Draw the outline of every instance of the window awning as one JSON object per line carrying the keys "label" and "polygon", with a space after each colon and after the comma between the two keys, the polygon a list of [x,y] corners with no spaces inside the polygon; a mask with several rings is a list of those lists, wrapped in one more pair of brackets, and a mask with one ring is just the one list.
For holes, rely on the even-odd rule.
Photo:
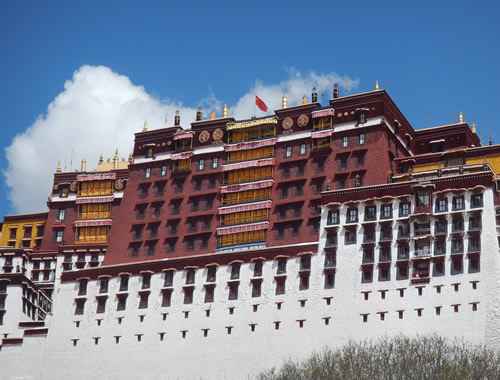
{"label": "window awning", "polygon": [[222,166],[222,171],[225,171],[241,169],[253,167],[261,167],[265,166],[276,165],[278,161],[274,158],[266,158],[268,159],[264,159],[248,161],[231,164],[226,164]]}
{"label": "window awning", "polygon": [[235,233],[243,232],[260,230],[269,228],[269,222],[261,222],[259,223],[249,224],[237,226],[225,227],[218,227],[217,230],[217,235],[225,235]]}
{"label": "window awning", "polygon": [[74,226],[77,227],[82,227],[101,226],[108,226],[112,225],[112,219],[103,219],[99,220],[78,220],[74,222]]}
{"label": "window awning", "polygon": [[78,175],[77,177],[77,181],[85,181],[106,180],[115,180],[116,178],[116,173],[102,173],[98,174],[92,174]]}
{"label": "window awning", "polygon": [[228,123],[226,126],[226,130],[241,129],[246,128],[263,125],[270,124],[274,124],[276,125],[278,121],[276,117],[271,117],[273,118],[267,118],[237,123]]}
{"label": "window awning", "polygon": [[332,108],[328,108],[330,109],[319,110],[321,111],[316,111],[312,112],[312,118],[315,118],[328,116],[332,116],[335,114],[335,110]]}
{"label": "window awning", "polygon": [[194,132],[190,131],[185,131],[187,132],[182,132],[175,134],[173,139],[176,140],[189,138],[193,138],[194,134]]}
{"label": "window awning", "polygon": [[278,139],[276,138],[273,138],[269,139],[258,141],[243,142],[235,144],[227,144],[224,146],[224,150],[228,152],[235,151],[252,149],[262,147],[268,146],[275,145]]}
{"label": "window awning", "polygon": [[329,129],[329,130],[314,132],[312,132],[311,137],[314,138],[322,138],[331,136],[333,133],[334,132],[333,129]]}
{"label": "window awning", "polygon": [[115,199],[113,195],[110,196],[92,197],[81,197],[83,198],[77,197],[76,200],[76,204],[98,203],[106,203],[111,202]]}
{"label": "window awning", "polygon": [[234,206],[222,207],[218,209],[218,213],[221,214],[226,214],[245,211],[249,211],[267,208],[271,208],[272,204],[272,201],[268,200],[270,201],[265,201],[246,204]]}
{"label": "window awning", "polygon": [[174,154],[171,156],[171,160],[182,160],[187,159],[193,156],[193,152],[191,151],[187,151],[189,152],[185,152]]}
{"label": "window awning", "polygon": [[221,189],[221,193],[228,193],[242,191],[258,189],[269,187],[270,187],[274,184],[274,180],[264,180],[266,181],[261,181],[245,184],[229,185],[225,186],[221,186],[220,191]]}

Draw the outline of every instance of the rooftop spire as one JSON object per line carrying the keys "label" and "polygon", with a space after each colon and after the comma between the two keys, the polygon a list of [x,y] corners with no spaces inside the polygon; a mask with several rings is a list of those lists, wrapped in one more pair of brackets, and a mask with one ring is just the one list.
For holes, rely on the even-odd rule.
{"label": "rooftop spire", "polygon": [[144,126],[142,130],[142,132],[144,132],[148,130],[147,127],[147,123],[148,122],[144,121]]}
{"label": "rooftop spire", "polygon": [[212,110],[210,117],[210,119],[215,119],[215,112]]}
{"label": "rooftop spire", "polygon": [[176,114],[174,120],[174,125],[176,126],[180,126],[180,119],[179,110],[176,110]]}
{"label": "rooftop spire", "polygon": [[379,90],[379,86],[378,79],[376,81],[374,90],[377,91],[375,90]]}
{"label": "rooftop spire", "polygon": [[222,112],[222,116],[223,118],[227,118],[228,116],[228,109],[227,104],[224,104]]}
{"label": "rooftop spire", "polygon": [[118,149],[116,149],[113,159],[113,169],[118,169],[119,158],[118,153]]}
{"label": "rooftop spire", "polygon": [[60,161],[58,161],[58,165],[56,171],[56,173],[60,173],[62,172],[61,165]]}
{"label": "rooftop spire", "polygon": [[307,100],[306,96],[303,96],[302,100],[302,104],[305,104],[303,105],[307,104]]}
{"label": "rooftop spire", "polygon": [[282,108],[287,108],[287,95],[285,94],[283,94],[282,99]]}
{"label": "rooftop spire", "polygon": [[312,95],[311,99],[312,103],[316,103],[318,101],[317,98],[317,94],[316,90],[317,90],[315,86],[312,89]]}
{"label": "rooftop spire", "polygon": [[81,162],[81,171],[84,172],[86,171],[86,160],[84,157]]}
{"label": "rooftop spire", "polygon": [[471,129],[474,134],[477,134],[477,127],[475,123],[473,122],[471,126]]}
{"label": "rooftop spire", "polygon": [[99,160],[99,162],[97,163],[102,164],[103,162],[103,156],[101,153]]}
{"label": "rooftop spire", "polygon": [[463,123],[464,122],[463,119],[463,114],[460,110],[458,117],[458,121],[459,123]]}

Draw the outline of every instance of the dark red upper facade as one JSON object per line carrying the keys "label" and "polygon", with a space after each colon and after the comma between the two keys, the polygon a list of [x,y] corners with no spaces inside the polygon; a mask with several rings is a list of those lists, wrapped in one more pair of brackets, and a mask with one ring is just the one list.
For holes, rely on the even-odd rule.
{"label": "dark red upper facade", "polygon": [[[235,161],[229,153],[240,148],[234,142],[234,127],[240,127],[232,118],[209,119],[192,123],[190,130],[184,130],[178,126],[136,134],[133,161],[130,165],[127,185],[119,208],[113,214],[114,223],[109,238],[109,247],[104,264],[113,264],[209,254],[247,248],[284,246],[318,241],[321,199],[320,191],[386,183],[395,169],[393,162],[396,158],[413,154],[415,132],[384,90],[332,99],[327,107],[315,102],[276,110],[274,116],[240,122],[243,127],[250,123],[275,119],[273,134],[256,135],[241,143],[268,144],[273,146],[272,156],[242,158]],[[241,174],[243,180],[235,184],[241,190],[235,192],[247,196],[247,189],[257,186],[268,186],[269,192],[249,200],[227,205],[228,180]],[[245,169],[232,169],[260,164],[272,167],[262,177],[245,180]],[[266,208],[267,217],[255,222],[251,218],[241,217],[243,210]],[[251,234],[253,228],[263,230],[243,243],[239,242],[240,235]],[[238,218],[226,226],[224,219],[227,212],[237,214]],[[229,231],[236,237],[234,242],[221,236]],[[179,170],[179,162],[189,160],[188,166]],[[318,128],[318,117],[326,121]],[[230,171],[238,172],[231,177]]]}

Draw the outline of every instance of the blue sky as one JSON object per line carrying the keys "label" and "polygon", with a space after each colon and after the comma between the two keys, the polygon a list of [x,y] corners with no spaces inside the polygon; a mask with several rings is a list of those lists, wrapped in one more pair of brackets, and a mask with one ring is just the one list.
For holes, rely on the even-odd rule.
{"label": "blue sky", "polygon": [[[291,88],[293,78],[302,77],[301,86],[314,82],[314,72],[323,84],[334,78],[341,78],[340,83],[351,84],[350,93],[372,90],[376,79],[389,93],[415,129],[445,124],[456,121],[458,112],[463,111],[470,124],[475,121],[486,145],[491,135],[495,143],[500,142],[500,134],[495,118],[500,80],[498,65],[500,53],[499,1],[421,1],[417,2],[365,1],[350,2],[340,1],[255,1],[240,3],[232,1],[197,2],[193,1],[7,1],[0,2],[0,114],[2,118],[0,166],[4,173],[0,182],[0,214],[44,211],[44,201],[50,191],[50,181],[58,159],[79,162],[86,147],[77,145],[83,138],[71,142],[72,127],[78,136],[86,131],[98,141],[104,148],[108,143],[110,152],[102,152],[109,157],[120,144],[132,144],[133,135],[125,130],[124,135],[99,135],[107,123],[122,124],[113,118],[112,108],[101,108],[107,115],[94,121],[81,113],[86,105],[85,92],[76,92],[80,78],[96,74],[95,66],[103,66],[111,70],[92,77],[95,87],[102,81],[109,83],[105,91],[113,92],[115,80],[144,100],[145,108],[165,113],[165,117],[172,119],[173,107],[182,107],[187,112],[201,104],[206,107],[240,103],[239,116],[248,117],[254,113],[251,106],[245,114],[242,100],[260,89],[267,95],[272,88]],[[32,144],[5,151],[19,133]],[[139,131],[142,126],[135,119],[149,118],[149,113],[140,110],[133,114],[127,114]],[[48,113],[65,105],[64,117]],[[12,179],[17,175],[27,177],[24,181]],[[10,177],[10,188],[5,181],[7,173]],[[279,102],[260,96],[268,103]],[[80,71],[83,65],[89,65],[91,69]],[[48,162],[38,167],[36,162],[44,160]],[[50,138],[41,138],[44,130]],[[325,100],[332,94],[329,88]],[[67,98],[58,95],[66,91]]]}

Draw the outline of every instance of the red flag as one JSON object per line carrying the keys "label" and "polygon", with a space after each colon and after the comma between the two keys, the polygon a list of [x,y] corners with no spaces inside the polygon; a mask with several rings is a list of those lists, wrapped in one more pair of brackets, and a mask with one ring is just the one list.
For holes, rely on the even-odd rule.
{"label": "red flag", "polygon": [[266,104],[257,96],[255,98],[255,103],[261,111],[267,112],[268,108]]}

